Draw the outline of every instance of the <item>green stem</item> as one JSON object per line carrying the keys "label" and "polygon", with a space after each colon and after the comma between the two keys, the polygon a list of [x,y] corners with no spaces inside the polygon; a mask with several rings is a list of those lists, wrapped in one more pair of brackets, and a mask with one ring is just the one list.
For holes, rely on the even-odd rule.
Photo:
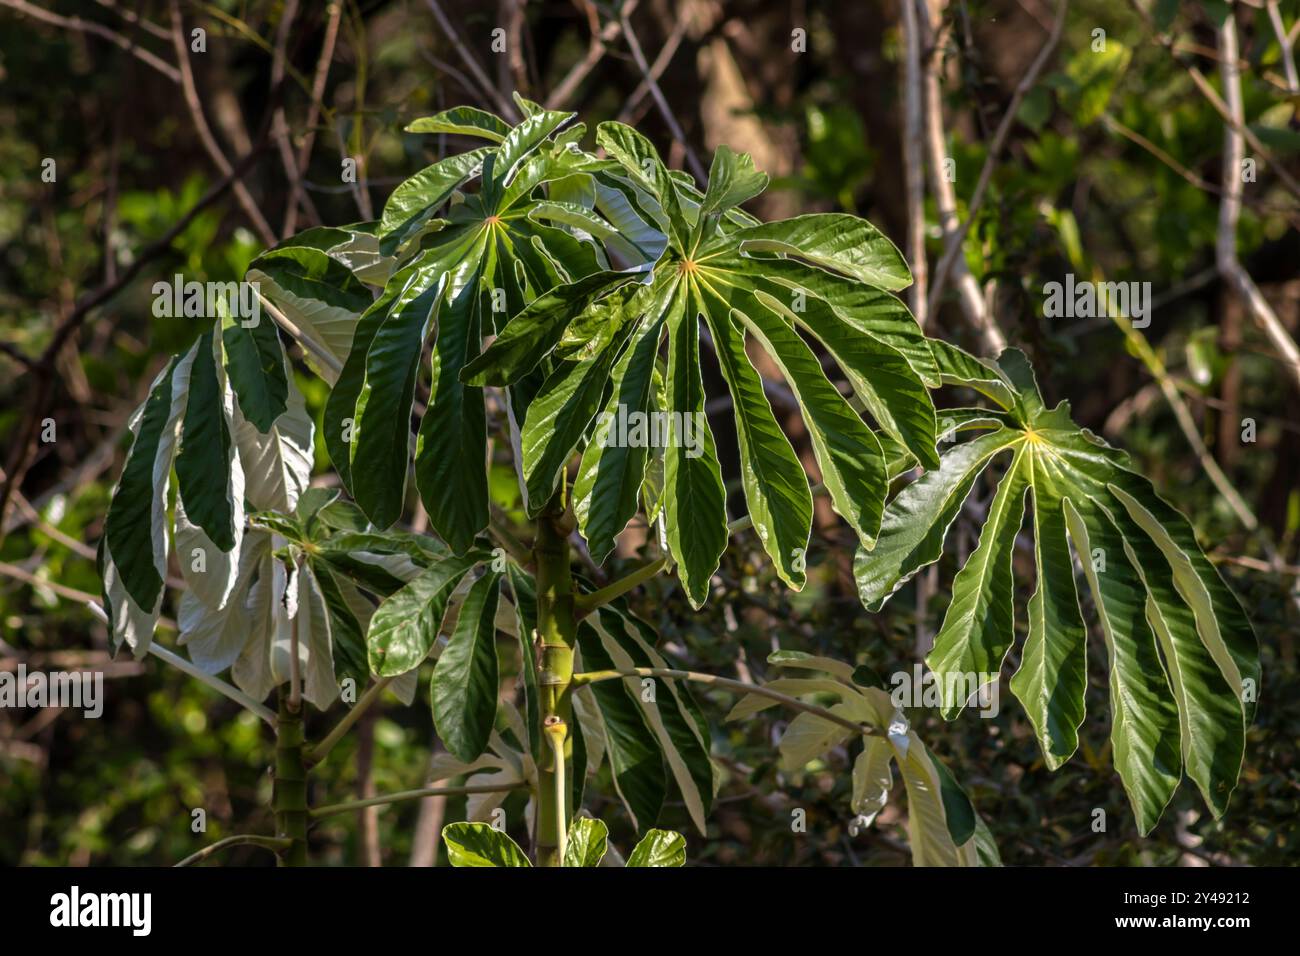
{"label": "green stem", "polygon": [[352,708],[325,737],[307,751],[305,759],[308,766],[312,766],[324,759],[332,749],[347,733],[352,727],[379,698],[381,693],[396,678],[390,677],[381,677],[371,684]]}
{"label": "green stem", "polygon": [[528,787],[525,781],[518,782],[447,787],[427,788],[397,792],[360,800],[313,808],[309,812],[310,818],[317,819],[366,808],[439,796],[460,796],[474,794],[504,792]]}
{"label": "green stem", "polygon": [[537,633],[535,637],[541,715],[544,727],[557,726],[559,731],[552,739],[553,746],[542,754],[536,798],[535,847],[538,866],[558,866],[562,864],[560,820],[567,820],[570,808],[561,784],[569,748],[567,729],[571,719],[571,684],[577,625],[568,539],[573,519],[564,511],[561,494],[557,494],[539,520],[534,547],[537,590]]}
{"label": "green stem", "polygon": [[201,861],[221,850],[232,846],[243,845],[252,845],[279,852],[289,849],[291,841],[287,838],[248,834],[229,836],[200,850],[176,863],[174,867],[185,867]]}
{"label": "green stem", "polygon": [[683,680],[717,686],[743,693],[764,697],[778,702],[792,709],[812,714],[851,731],[865,735],[878,735],[879,731],[869,724],[852,721],[826,708],[807,703],[795,697],[771,690],[763,685],[753,684],[701,672],[662,668],[639,668],[592,671],[573,674],[572,684],[579,687],[607,680],[631,677],[656,677]]}
{"label": "green stem", "polygon": [[554,765],[554,796],[553,800],[556,817],[555,822],[557,837],[557,853],[562,867],[567,850],[567,833],[565,767],[564,747],[567,731],[562,722],[557,720],[546,725],[545,729],[551,748]]}
{"label": "green stem", "polygon": [[300,707],[292,707],[290,692],[281,687],[277,720],[277,741],[272,803],[276,823],[277,837],[286,839],[289,844],[279,853],[279,864],[283,866],[303,866],[307,864],[307,826],[308,820],[306,767],[304,749],[303,713]]}
{"label": "green stem", "polygon": [[155,641],[150,643],[149,653],[241,705],[274,728],[277,716],[265,706],[237,688],[214,676],[207,674],[189,661]]}
{"label": "green stem", "polygon": [[574,601],[580,618],[602,606],[606,605],[654,577],[667,567],[668,559],[664,557],[646,563],[619,579],[595,591],[578,596]]}

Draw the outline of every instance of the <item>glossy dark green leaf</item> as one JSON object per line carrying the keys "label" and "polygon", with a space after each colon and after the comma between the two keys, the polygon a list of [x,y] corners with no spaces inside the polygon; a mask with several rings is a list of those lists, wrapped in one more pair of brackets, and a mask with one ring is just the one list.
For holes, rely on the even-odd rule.
{"label": "glossy dark green leaf", "polygon": [[743,286],[719,283],[709,288],[720,293],[779,366],[798,403],[804,419],[810,424],[809,435],[822,477],[836,511],[854,528],[864,546],[872,546],[879,529],[887,487],[886,466],[879,441],[828,379],[816,357],[791,325],[760,295],[756,296]]}
{"label": "glossy dark green leaf", "polygon": [[526,158],[546,140],[553,132],[573,118],[575,114],[567,112],[539,110],[510,130],[501,143],[493,159],[493,171],[490,186],[494,192],[500,192],[505,184],[509,183]]}
{"label": "glossy dark green leaf", "polygon": [[133,439],[106,518],[105,539],[125,590],[140,608],[147,610],[155,608],[162,591],[167,538],[163,523],[166,513],[166,485],[175,446],[177,423],[188,387],[190,367],[194,360],[194,349],[185,357],[172,360],[154,383],[131,428]]}
{"label": "glossy dark green leaf", "polygon": [[[707,724],[684,683],[667,678],[627,678],[624,682],[632,697],[640,702],[691,818],[703,836],[712,806],[715,784],[713,763],[710,758]],[[653,647],[654,634],[648,625],[621,609],[606,607],[598,612],[596,624],[604,649],[617,668],[667,668],[668,664]]]}
{"label": "glossy dark green leaf", "polygon": [[444,827],[442,835],[448,850],[448,861],[455,867],[531,867],[530,862],[520,847],[506,834],[485,823],[453,823]]}
{"label": "glossy dark green leaf", "polygon": [[[953,599],[928,661],[942,687],[950,677],[985,680],[997,672],[1014,637],[1011,551],[1026,488],[1032,496],[1038,583],[1029,604],[1029,631],[1012,688],[1026,708],[1050,768],[1058,767],[1075,751],[1083,716],[1086,654],[1069,544],[1081,563],[1091,591],[1109,660],[1112,756],[1143,834],[1155,826],[1186,770],[1216,816],[1222,814],[1238,777],[1259,674],[1257,649],[1249,621],[1196,540],[1190,525],[1134,471],[1128,457],[1072,423],[1066,404],[1047,409],[1024,355],[1009,349],[992,365],[941,347],[935,350],[947,382],[973,386],[1007,408],[986,423],[967,409],[953,417],[993,430],[944,452],[941,467],[910,483],[887,507],[879,542],[873,552],[860,552],[855,568],[863,601],[875,608],[917,568],[937,558],[944,532],[987,461],[1000,451],[1012,451],[1012,461],[991,503],[978,547],[953,581]],[[944,713],[952,715],[961,701],[948,699]]]}
{"label": "glossy dark green leaf", "polygon": [[350,583],[339,579],[324,562],[313,562],[312,568],[329,615],[335,677],[341,686],[344,680],[352,680],[355,689],[366,687],[370,672],[366,642],[366,625],[359,617],[360,606],[356,603],[366,601],[354,589],[350,597],[345,590],[353,587]]}
{"label": "glossy dark green leaf", "polygon": [[[358,316],[370,306],[372,299],[371,291],[346,265],[322,250],[290,240],[260,256],[251,263],[246,277],[248,281],[257,283],[261,293],[287,316],[302,336],[341,362],[349,353]],[[328,368],[317,366],[328,382],[334,374]],[[263,313],[259,322],[270,323],[271,317]],[[308,352],[307,357],[311,363],[317,360]]]}
{"label": "glossy dark green leaf", "polygon": [[760,376],[746,355],[743,334],[725,308],[705,313],[722,373],[731,394],[739,442],[742,482],[752,524],[778,575],[794,589],[801,589],[806,579],[806,556],[812,520],[812,497],[805,471],[772,413]]}
{"label": "glossy dark green leaf", "polygon": [[942,714],[949,720],[956,716],[968,702],[966,697],[988,681],[997,682],[1005,656],[1014,638],[1014,583],[1012,562],[1015,540],[1022,522],[1028,479],[1027,456],[1023,446],[1018,449],[991,502],[978,545],[952,583],[952,599],[926,662],[943,692]]}
{"label": "glossy dark green leaf", "polygon": [[601,820],[585,817],[577,817],[572,822],[568,831],[563,865],[567,867],[597,867],[606,853],[608,833],[607,827]]}
{"label": "glossy dark green leaf", "polygon": [[588,425],[601,407],[610,377],[610,367],[617,355],[616,349],[607,349],[593,358],[577,361],[564,361],[557,364],[530,403],[526,422],[521,435],[523,469],[531,512],[536,512],[543,508],[558,485],[562,473],[584,437]]}
{"label": "glossy dark green leaf", "polygon": [[709,174],[707,188],[697,213],[697,223],[694,235],[696,241],[704,235],[710,223],[723,213],[758,195],[766,188],[769,181],[767,174],[757,171],[749,154],[735,152],[725,145],[720,145],[714,154]]}
{"label": "glossy dark green leaf", "polygon": [[665,472],[664,511],[669,548],[677,564],[677,573],[690,603],[697,609],[707,600],[712,576],[717,570],[728,539],[725,493],[711,430],[705,416],[698,321],[679,293],[666,319],[669,344],[667,392],[669,410],[680,414],[683,428],[688,419],[695,425],[691,442],[676,436],[664,451]]}
{"label": "glossy dark green leaf", "polygon": [[351,489],[350,451],[355,422],[356,403],[364,385],[367,355],[376,333],[386,320],[396,301],[407,294],[409,287],[421,268],[419,260],[391,276],[380,296],[359,316],[350,350],[326,402],[324,414],[323,437],[331,459],[345,487]]}
{"label": "glossy dark green leaf", "polygon": [[626,867],[677,867],[684,866],[686,859],[686,846],[684,837],[678,833],[657,829],[651,829],[640,840],[627,859]]}
{"label": "glossy dark green leaf", "polygon": [[662,303],[658,309],[652,308],[632,333],[629,343],[615,365],[610,378],[611,394],[597,421],[581,461],[573,490],[573,505],[579,527],[587,541],[594,561],[602,564],[614,548],[614,540],[636,513],[639,493],[648,451],[643,444],[620,440],[621,423],[629,421],[629,416],[644,415],[651,410],[651,387],[655,360],[664,332],[662,308],[671,292],[658,295]]}
{"label": "glossy dark green leaf", "polygon": [[370,668],[378,676],[396,676],[415,668],[428,656],[436,641],[451,594],[477,561],[475,555],[462,558],[451,558],[435,563],[399,590],[387,597],[372,616],[366,638]]}
{"label": "glossy dark green leaf", "polygon": [[854,278],[868,285],[891,291],[905,288],[912,283],[911,273],[897,247],[871,224],[855,216],[835,213],[805,215],[761,224],[738,232],[732,238],[740,243],[741,250],[748,252],[776,252],[795,257]]}
{"label": "glossy dark green leaf", "polygon": [[499,573],[490,571],[472,585],[462,605],[450,640],[439,656],[431,682],[431,699],[435,727],[448,751],[464,762],[472,762],[486,750],[495,719],[499,688],[498,665],[494,624],[499,595]]}
{"label": "glossy dark green leaf", "polygon": [[[611,766],[615,787],[630,815],[634,826],[639,831],[651,826],[657,821],[666,796],[667,778],[660,746],[637,700],[620,679],[594,683],[590,686],[605,733],[606,752]],[[579,624],[578,637],[584,670],[612,670],[614,665],[597,632],[589,623]]]}
{"label": "glossy dark green leaf", "polygon": [[221,333],[230,381],[243,416],[261,432],[268,432],[276,419],[287,410],[288,377],[276,325],[266,317],[248,327],[239,319],[227,316],[221,322]]}
{"label": "glossy dark green leaf", "polygon": [[954,844],[960,847],[973,837],[976,830],[978,817],[967,795],[945,764],[931,752],[929,756],[940,782],[940,794],[944,809],[947,826]]}
{"label": "glossy dark green leaf", "polygon": [[470,106],[461,106],[445,110],[432,116],[418,118],[405,127],[407,132],[436,134],[441,133],[459,134],[487,139],[495,143],[500,143],[510,133],[510,126],[494,114]]}
{"label": "glossy dark green leaf", "polygon": [[1046,765],[1053,771],[1071,757],[1078,746],[1078,729],[1085,715],[1086,663],[1086,632],[1079,605],[1063,510],[1064,479],[1057,462],[1049,458],[1031,455],[1029,461],[1035,543],[1036,588],[1028,606],[1029,628],[1022,651],[1020,666],[1008,684],[1025,708],[1040,741]]}
{"label": "glossy dark green leaf", "polygon": [[417,236],[432,223],[438,211],[454,191],[480,170],[485,159],[496,152],[494,148],[487,147],[448,157],[427,167],[398,186],[386,202],[380,225],[381,249],[390,256],[398,248]]}
{"label": "glossy dark green leaf", "polygon": [[429,404],[420,422],[415,453],[416,484],[432,526],[457,553],[465,552],[488,523],[487,454],[487,424],[481,389],[460,383],[459,374],[468,358],[477,352],[483,314],[477,272],[470,273],[470,262],[464,262],[453,272],[448,295],[452,297],[441,313],[432,361],[433,377]]}
{"label": "glossy dark green leaf", "polygon": [[208,331],[200,337],[191,369],[185,412],[181,426],[180,448],[175,461],[179,492],[189,520],[198,527],[225,553],[234,549],[236,538],[235,517],[236,505],[232,498],[231,477],[231,452],[233,441],[225,406],[223,373],[219,370],[214,352],[214,331]]}
{"label": "glossy dark green leaf", "polygon": [[998,430],[957,446],[943,455],[940,468],[929,471],[903,489],[886,508],[875,548],[871,551],[859,550],[854,570],[861,600],[869,610],[878,610],[888,598],[920,569],[936,561],[941,556],[946,533],[978,476],[993,455],[1009,446],[1017,436],[1009,430]]}
{"label": "glossy dark green leaf", "polygon": [[569,322],[590,304],[634,277],[628,274],[600,272],[543,293],[510,321],[492,344],[479,356],[467,364],[461,374],[461,381],[473,385],[507,385],[515,382],[532,369],[558,344]]}
{"label": "glossy dark green leaf", "polygon": [[[395,298],[384,321],[375,332],[366,356],[364,381],[357,399],[350,454],[353,493],[357,503],[376,526],[383,528],[392,525],[403,511],[410,446],[410,418],[422,347],[435,324],[452,282],[464,282],[463,271],[474,266],[473,250],[483,244],[482,232],[472,232],[457,236],[422,254],[416,273],[407,289]],[[364,470],[357,470],[358,461],[366,463]],[[472,279],[464,285],[472,287]]]}
{"label": "glossy dark green leaf", "polygon": [[647,139],[630,126],[615,122],[605,122],[598,125],[596,137],[597,144],[624,166],[631,180],[644,188],[659,202],[668,221],[669,232],[678,249],[683,251],[689,242],[690,228],[682,211],[674,184],[657,152]]}

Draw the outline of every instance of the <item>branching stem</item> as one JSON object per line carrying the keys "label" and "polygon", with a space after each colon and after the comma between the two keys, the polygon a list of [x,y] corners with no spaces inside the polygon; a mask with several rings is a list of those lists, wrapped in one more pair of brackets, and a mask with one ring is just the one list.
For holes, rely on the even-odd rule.
{"label": "branching stem", "polygon": [[371,684],[352,708],[324,738],[306,753],[306,762],[309,767],[319,763],[378,699],[382,692],[396,678],[390,677],[381,677]]}
{"label": "branching stem", "polygon": [[289,848],[291,841],[287,838],[248,834],[241,834],[225,838],[186,857],[173,866],[178,867],[184,867],[192,865],[201,861],[221,850],[229,847],[241,845],[255,845],[278,853]]}
{"label": "branching stem", "polygon": [[868,724],[855,722],[828,709],[770,689],[762,685],[748,683],[701,672],[662,668],[635,668],[580,672],[573,675],[572,682],[576,688],[607,680],[631,677],[649,677],[668,678],[712,685],[744,693],[768,698],[795,710],[815,715],[851,731],[865,735],[878,735],[879,731]]}
{"label": "branching stem", "polygon": [[314,808],[308,811],[308,815],[314,820],[367,808],[440,796],[445,797],[504,792],[527,788],[528,784],[524,781],[517,782],[446,787],[424,788],[379,795],[370,798]]}

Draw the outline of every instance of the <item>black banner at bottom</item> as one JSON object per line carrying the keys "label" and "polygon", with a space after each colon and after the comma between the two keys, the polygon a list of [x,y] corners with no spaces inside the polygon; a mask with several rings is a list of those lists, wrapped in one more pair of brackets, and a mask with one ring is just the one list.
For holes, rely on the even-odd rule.
{"label": "black banner at bottom", "polygon": [[733,868],[538,870],[436,869],[191,869],[13,869],[0,871],[5,941],[92,935],[129,947],[137,943],[269,939],[286,932],[298,943],[373,944],[381,934],[434,928],[445,919],[461,941],[482,933],[483,946],[497,946],[502,930],[526,936],[540,926],[573,920],[572,933],[631,932],[684,938],[708,926],[725,927],[729,944],[747,936],[772,946],[780,931],[861,930],[877,919],[889,935],[919,933],[928,940],[975,938],[987,944],[1000,926],[1080,937],[1197,933],[1221,940],[1263,929],[1277,933],[1294,923],[1295,870],[1235,869],[769,869]]}

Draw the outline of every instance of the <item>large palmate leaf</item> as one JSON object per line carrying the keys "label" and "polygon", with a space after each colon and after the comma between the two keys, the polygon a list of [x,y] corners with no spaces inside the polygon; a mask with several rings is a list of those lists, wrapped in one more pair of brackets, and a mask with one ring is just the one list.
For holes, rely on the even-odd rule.
{"label": "large palmate leaf", "polygon": [[[768,178],[754,170],[749,157],[721,148],[715,155],[706,192],[702,195],[670,174],[649,142],[625,125],[604,123],[596,139],[625,169],[629,181],[656,200],[669,241],[644,283],[595,295],[582,283],[549,295],[580,315],[568,323],[558,308],[530,308],[511,319],[498,339],[462,373],[468,383],[504,385],[540,371],[546,375],[523,430],[523,469],[534,511],[544,504],[572,454],[583,451],[573,496],[578,522],[596,560],[603,561],[638,506],[650,447],[663,451],[663,511],[668,543],[691,604],[701,605],[727,539],[725,497],[711,426],[706,419],[701,352],[712,350],[728,388],[736,426],[741,482],[754,527],[783,581],[800,588],[813,513],[809,482],[768,401],[767,388],[747,350],[749,340],[761,346],[780,370],[803,416],[831,502],[869,548],[878,532],[890,473],[880,439],[828,377],[802,332],[821,343],[886,436],[924,466],[937,466],[935,414],[926,387],[940,382],[927,340],[901,301],[890,293],[911,283],[911,275],[896,248],[869,223],[848,215],[814,215],[759,225],[734,207],[762,191]],[[659,358],[666,338],[666,366]]]}
{"label": "large palmate leaf", "polygon": [[181,571],[194,592],[216,608],[224,607],[235,585],[245,521],[246,476],[239,432],[245,423],[235,402],[218,322],[183,355],[175,357],[154,384],[147,399],[131,420],[132,445],[109,510],[100,557],[106,604],[117,643],[125,642],[138,654],[146,653],[161,604],[169,546],[168,496],[171,470],[177,473],[174,537]]}
{"label": "large palmate leaf", "polygon": [[[658,252],[644,226],[655,217],[651,205],[613,161],[595,159],[575,147],[582,128],[559,132],[573,114],[547,111],[520,100],[527,117],[515,128],[479,110],[455,109],[412,124],[417,132],[455,132],[487,139],[495,144],[441,160],[403,183],[392,193],[377,229],[379,250],[395,263],[378,298],[362,308],[348,355],[325,410],[326,444],[345,484],[371,521],[382,529],[397,521],[405,505],[412,411],[419,383],[422,348],[432,340],[432,380],[414,448],[416,486],[434,529],[459,554],[487,524],[487,419],[481,382],[462,381],[462,370],[479,356],[484,339],[513,326],[506,322],[528,308],[541,329],[555,328],[555,337],[541,336],[550,347],[575,313],[602,294],[635,277],[610,266],[611,254],[636,269]],[[513,427],[520,427],[540,380],[522,380],[508,395]],[[604,211],[640,227],[623,232],[617,222],[604,218]],[[581,290],[558,300],[547,295],[557,288]],[[506,349],[515,333],[504,332],[500,340]]]}
{"label": "large palmate leaf", "polygon": [[[359,588],[382,596],[420,571],[391,541],[339,530],[337,492],[308,489],[313,457],[314,428],[272,325],[269,339],[238,338],[257,334],[257,326],[240,324],[223,313],[190,349],[170,362],[131,421],[132,447],[112,501],[99,557],[106,609],[117,644],[125,643],[138,655],[147,652],[161,608],[170,541],[185,586],[178,607],[179,640],[196,666],[211,674],[229,669],[234,683],[259,700],[290,676],[295,643],[305,699],[324,709],[338,696],[339,683],[349,677],[359,684],[369,678],[363,637],[373,606]],[[421,549],[408,545],[426,564],[446,551],[430,539]],[[168,513],[170,473],[177,474],[174,512]],[[268,400],[273,379],[281,397]]]}
{"label": "large palmate leaf", "polygon": [[[907,830],[914,866],[956,866],[999,865],[996,851],[969,799],[941,761],[930,752],[885,691],[878,688],[859,686],[852,681],[853,667],[842,662],[793,652],[775,652],[768,662],[780,668],[811,672],[816,676],[780,677],[763,685],[769,690],[800,698],[813,698],[839,716],[872,729],[871,733],[860,735],[815,713],[801,712],[790,722],[779,742],[783,770],[796,773],[834,748],[847,745],[859,735],[864,746],[853,762],[851,807],[862,825],[869,825],[886,803],[893,785],[892,767],[897,766],[904,783],[908,804]],[[773,698],[752,694],[742,697],[727,716],[727,721],[740,720],[779,704]]]}
{"label": "large palmate leaf", "polygon": [[957,413],[958,427],[978,434],[946,451],[940,464],[903,489],[887,508],[876,548],[858,553],[855,570],[862,603],[875,610],[920,568],[938,559],[947,527],[993,459],[1008,461],[987,513],[978,546],[953,580],[951,603],[927,661],[944,693],[943,712],[950,719],[962,709],[979,684],[997,679],[1014,640],[1013,553],[1027,505],[1032,514],[1037,585],[1028,606],[1028,633],[1010,687],[1026,708],[1049,768],[1057,768],[1075,752],[1084,712],[1087,634],[1078,601],[1070,544],[1091,590],[1109,662],[1113,758],[1143,834],[1155,825],[1184,772],[1195,782],[1216,817],[1222,814],[1237,780],[1260,678],[1255,636],[1240,604],[1201,549],[1189,522],[1159,496],[1122,453],[1071,422],[1067,403],[1046,409],[1024,354],[1010,349],[989,366],[949,346],[935,347],[945,382],[973,386],[1003,406],[997,413]]}

